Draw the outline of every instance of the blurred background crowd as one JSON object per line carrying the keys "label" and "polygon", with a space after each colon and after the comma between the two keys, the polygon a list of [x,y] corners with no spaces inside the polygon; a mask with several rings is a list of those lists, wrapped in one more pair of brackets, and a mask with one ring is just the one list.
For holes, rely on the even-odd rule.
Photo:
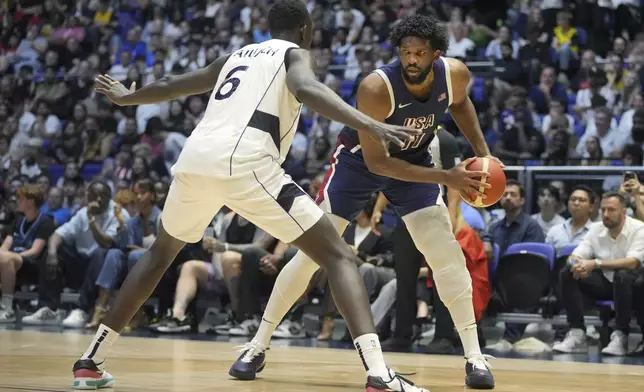
{"label": "blurred background crowd", "polygon": [[[637,224],[644,219],[644,190],[634,167],[642,167],[644,156],[644,66],[643,2],[639,0],[304,0],[315,22],[312,52],[317,62],[316,75],[346,101],[353,104],[358,83],[374,69],[397,59],[396,49],[386,39],[399,18],[414,14],[434,15],[443,22],[451,40],[446,56],[462,59],[474,74],[469,91],[490,149],[508,166],[509,185],[499,205],[478,211],[451,197],[453,229],[466,255],[474,284],[478,320],[498,313],[545,314],[544,300],[568,320],[555,330],[555,352],[581,351],[594,335],[577,317],[592,308],[578,305],[579,294],[609,303],[617,318],[603,347],[607,354],[627,355],[630,318],[644,301],[640,264],[624,264],[625,273],[571,273],[571,267],[554,262],[571,254],[563,250],[583,242],[595,221],[615,238],[612,254],[581,253],[578,258],[611,260],[628,257],[643,261],[644,235]],[[143,86],[168,75],[195,70],[247,44],[269,40],[266,15],[270,0],[2,0],[0,44],[0,226],[3,242],[0,252],[0,323],[61,324],[68,328],[96,328],[108,308],[111,295],[155,236],[171,178],[170,170],[190,134],[203,115],[210,94],[150,105],[117,107],[93,91],[93,77],[104,72],[127,85]],[[186,246],[157,288],[154,304],[141,310],[130,326],[163,333],[195,332],[204,315],[196,299],[216,300],[220,316],[207,331],[223,335],[252,336],[257,327],[262,307],[278,272],[295,251],[228,210],[220,211],[200,243]],[[380,203],[375,197],[344,235],[361,259],[360,269],[373,300],[373,311],[386,349],[407,351],[417,339],[432,337],[428,352],[451,353],[460,347],[450,319],[433,286],[430,269],[410,265],[419,256],[392,210]],[[320,188],[342,125],[305,109],[284,169],[314,197]],[[322,273],[275,333],[278,338],[300,338],[312,333],[302,325],[313,304],[317,307],[319,340],[333,339],[337,316]],[[503,284],[514,254],[526,253],[525,242],[545,245],[526,251],[546,263],[549,273],[535,300],[527,300]],[[507,324],[502,339],[489,346],[501,352],[520,348],[526,324]],[[474,155],[449,115],[442,126],[462,158]],[[416,283],[412,297],[401,293],[400,275],[411,270]],[[20,304],[20,294],[37,292],[37,299]],[[371,227],[374,214],[385,223],[376,233]],[[636,298],[625,307],[620,299]],[[517,295],[526,301],[512,304]],[[75,293],[71,303],[64,294]]]}

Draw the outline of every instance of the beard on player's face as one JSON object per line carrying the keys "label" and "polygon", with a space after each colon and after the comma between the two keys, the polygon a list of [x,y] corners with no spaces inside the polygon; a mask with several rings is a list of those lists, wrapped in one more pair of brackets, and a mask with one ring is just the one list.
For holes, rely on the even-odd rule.
{"label": "beard on player's face", "polygon": [[[408,83],[413,85],[417,85],[422,84],[426,80],[430,73],[433,67],[433,60],[428,67],[422,68],[417,65],[408,65],[404,68],[403,75],[404,80]],[[411,75],[407,72],[412,71],[415,73]]]}

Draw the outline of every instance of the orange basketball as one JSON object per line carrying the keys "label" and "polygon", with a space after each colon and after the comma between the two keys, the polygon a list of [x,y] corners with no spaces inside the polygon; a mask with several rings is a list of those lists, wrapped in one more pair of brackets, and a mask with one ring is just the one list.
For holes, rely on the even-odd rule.
{"label": "orange basketball", "polygon": [[467,169],[473,171],[481,171],[488,172],[489,176],[481,182],[490,184],[491,188],[481,188],[481,191],[485,191],[486,199],[461,191],[460,194],[464,201],[474,207],[488,207],[493,205],[499,201],[505,191],[506,185],[506,177],[502,167],[495,161],[491,159],[479,157],[467,166]]}

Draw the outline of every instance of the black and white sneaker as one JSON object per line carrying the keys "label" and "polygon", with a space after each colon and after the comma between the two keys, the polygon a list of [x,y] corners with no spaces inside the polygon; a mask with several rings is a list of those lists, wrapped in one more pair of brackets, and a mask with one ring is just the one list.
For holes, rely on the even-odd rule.
{"label": "black and white sneaker", "polygon": [[152,328],[154,332],[170,334],[177,333],[187,333],[192,331],[192,328],[190,318],[186,316],[182,321],[176,318],[170,319],[163,323],[158,324],[156,327]]}
{"label": "black and white sneaker", "polygon": [[415,386],[413,383],[400,375],[389,369],[390,376],[390,380],[385,380],[381,377],[368,376],[366,386],[365,384],[366,392],[429,392],[429,390]]}
{"label": "black and white sneaker", "polygon": [[245,320],[240,324],[230,329],[228,333],[231,336],[254,336],[257,331],[259,327],[260,323],[257,317],[254,317],[249,319]]}
{"label": "black and white sneaker", "polygon": [[280,323],[273,333],[272,336],[276,338],[289,339],[305,338],[306,334],[304,329],[302,325],[298,322],[291,321],[287,319]]}
{"label": "black and white sneaker", "polygon": [[490,366],[487,359],[492,357],[488,355],[477,355],[466,360],[465,370],[466,374],[465,381],[466,386],[473,389],[493,389],[495,386],[494,378],[490,370]]}

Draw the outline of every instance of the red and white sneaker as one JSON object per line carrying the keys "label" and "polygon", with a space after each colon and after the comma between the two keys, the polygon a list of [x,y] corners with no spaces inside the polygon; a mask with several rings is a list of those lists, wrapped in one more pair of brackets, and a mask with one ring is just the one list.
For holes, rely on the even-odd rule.
{"label": "red and white sneaker", "polygon": [[73,370],[74,380],[72,386],[73,389],[80,390],[93,390],[105,388],[112,388],[114,385],[114,377],[105,371],[100,369],[94,361],[90,359],[79,359],[74,365]]}
{"label": "red and white sneaker", "polygon": [[389,374],[390,378],[386,380],[381,377],[377,377],[369,376],[366,385],[366,392],[429,392],[429,390],[415,386],[412,382],[406,379],[389,368]]}

